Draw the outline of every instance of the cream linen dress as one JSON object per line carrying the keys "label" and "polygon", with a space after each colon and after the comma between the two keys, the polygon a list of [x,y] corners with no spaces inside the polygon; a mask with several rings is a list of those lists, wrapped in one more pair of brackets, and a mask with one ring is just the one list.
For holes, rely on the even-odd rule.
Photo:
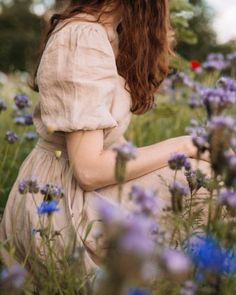
{"label": "cream linen dress", "polygon": [[[19,181],[31,176],[36,176],[41,186],[50,183],[56,184],[63,188],[65,195],[59,202],[60,211],[54,213],[52,221],[54,229],[61,233],[56,237],[55,246],[59,257],[65,247],[70,244],[76,234],[75,247],[82,246],[86,228],[90,221],[98,217],[95,202],[99,197],[114,205],[118,206],[118,188],[116,184],[88,192],[82,190],[73,174],[69,164],[65,140],[65,133],[80,130],[87,130],[104,129],[104,149],[111,149],[113,144],[124,141],[123,135],[131,121],[131,96],[124,87],[124,79],[118,74],[116,64],[116,57],[118,46],[118,34],[111,34],[108,26],[85,19],[75,19],[64,26],[60,23],[61,29],[51,36],[41,60],[37,75],[37,80],[39,88],[39,99],[33,113],[33,121],[39,136],[37,144],[23,162],[21,166],[16,180],[11,190],[0,227],[0,239],[11,241],[15,247],[18,260],[23,262],[31,246],[32,257],[44,258],[39,248],[41,238],[39,233],[32,237],[32,230],[38,228],[39,217],[37,213],[37,208],[43,200],[42,194],[36,193],[33,198],[29,192],[23,197],[18,191]],[[173,172],[167,166],[160,169],[126,182],[124,186],[124,194],[120,204],[128,209],[132,206],[128,197],[131,186],[135,183],[158,190],[160,198],[169,205],[170,197],[168,189],[162,178],[169,184],[173,179]],[[99,222],[95,222],[86,242],[85,264],[87,271],[94,270],[97,266],[100,248],[96,248],[95,236],[99,226]],[[202,170],[208,171],[208,163],[201,161]],[[31,269],[33,259],[29,258],[25,267]],[[61,157],[57,158],[55,153],[56,149],[62,151]],[[186,182],[184,176],[180,174],[179,178],[182,182]],[[192,165],[197,163],[192,159]],[[48,130],[55,130],[50,134]]]}

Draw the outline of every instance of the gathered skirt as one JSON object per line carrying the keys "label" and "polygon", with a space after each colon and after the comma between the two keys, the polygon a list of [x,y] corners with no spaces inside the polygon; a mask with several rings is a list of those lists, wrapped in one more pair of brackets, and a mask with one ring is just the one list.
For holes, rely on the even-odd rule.
{"label": "gathered skirt", "polygon": [[[20,181],[32,176],[37,177],[40,187],[50,183],[55,184],[62,188],[65,194],[58,204],[60,211],[53,213],[51,222],[54,231],[58,233],[55,244],[56,250],[58,256],[65,254],[65,247],[73,249],[77,247],[85,246],[84,263],[86,270],[89,271],[96,269],[98,265],[97,257],[99,257],[99,251],[96,244],[95,238],[96,230],[96,221],[86,239],[86,245],[84,245],[83,238],[86,234],[87,227],[90,222],[98,217],[98,211],[95,205],[97,199],[102,199],[116,206],[119,202],[118,195],[118,185],[116,184],[101,188],[94,191],[83,191],[74,176],[70,166],[66,150],[60,149],[62,153],[60,157],[56,157],[55,152],[58,148],[52,143],[39,139],[36,145],[23,162],[21,166],[16,180],[11,189],[0,227],[0,237],[1,241],[8,241],[9,244],[14,246],[16,259],[20,262],[26,262],[25,266],[29,270],[33,269],[34,258],[39,260],[45,258],[41,248],[40,223],[37,208],[43,202],[43,196],[40,192],[32,194],[33,193],[20,194],[18,187]],[[167,166],[124,183],[122,197],[120,204],[126,208],[132,208],[132,203],[128,196],[133,184],[137,184],[143,187],[158,190],[158,196],[164,205],[169,206],[171,198],[168,185],[173,182],[175,172]],[[190,159],[193,168],[199,167],[204,173],[209,175],[210,167],[208,162]],[[186,185],[187,182],[183,172],[178,172],[176,179]],[[208,193],[204,189],[200,189],[198,194]],[[6,251],[2,255],[7,264]]]}

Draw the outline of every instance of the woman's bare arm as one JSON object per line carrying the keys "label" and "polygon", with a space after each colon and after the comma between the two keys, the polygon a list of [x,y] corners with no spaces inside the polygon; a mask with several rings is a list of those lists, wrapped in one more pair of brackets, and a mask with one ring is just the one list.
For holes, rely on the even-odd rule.
{"label": "woman's bare arm", "polygon": [[[66,133],[66,142],[70,164],[72,165],[73,172],[82,189],[89,191],[117,183],[114,174],[116,153],[110,149],[103,150],[103,130],[97,130],[85,131],[81,130],[81,131]],[[183,152],[189,157],[194,157],[196,151],[192,144],[189,136],[182,136],[180,137],[172,138],[158,143],[137,148],[138,153],[136,158],[127,162],[126,180],[130,180],[146,174],[167,165],[170,155],[176,152]],[[126,140],[123,136],[123,141],[127,141]]]}

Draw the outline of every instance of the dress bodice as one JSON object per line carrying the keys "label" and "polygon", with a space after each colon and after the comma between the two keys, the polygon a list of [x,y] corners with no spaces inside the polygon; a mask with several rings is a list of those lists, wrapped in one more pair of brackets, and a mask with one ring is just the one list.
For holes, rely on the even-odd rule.
{"label": "dress bodice", "polygon": [[74,18],[66,22],[64,21],[56,26],[55,31],[49,38],[41,59],[36,77],[39,89],[39,99],[35,107],[33,114],[33,121],[37,131],[44,140],[65,146],[65,132],[70,132],[78,130],[87,130],[104,129],[104,148],[106,149],[118,140],[125,132],[130,122],[132,114],[130,111],[131,103],[131,95],[125,88],[125,79],[119,75],[116,65],[116,58],[118,47],[118,34],[111,30],[109,27],[97,22],[90,22],[91,14],[88,19],[82,19]]}

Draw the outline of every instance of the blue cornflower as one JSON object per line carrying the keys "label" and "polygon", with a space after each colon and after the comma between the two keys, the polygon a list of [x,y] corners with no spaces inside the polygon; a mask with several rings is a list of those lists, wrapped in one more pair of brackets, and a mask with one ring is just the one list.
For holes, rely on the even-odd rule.
{"label": "blue cornflower", "polygon": [[52,200],[50,201],[43,201],[40,206],[39,206],[37,211],[39,215],[48,214],[61,210],[57,207],[58,203],[56,200]]}
{"label": "blue cornflower", "polygon": [[236,257],[236,253],[234,249],[228,249],[222,247],[217,239],[212,236],[193,236],[188,242],[187,252],[192,259],[197,268],[197,278],[202,281],[205,271],[210,272],[221,275],[226,274],[228,275],[236,273],[236,263],[235,265]]}
{"label": "blue cornflower", "polygon": [[146,290],[148,289],[141,288],[129,287],[128,289],[127,287],[126,294],[127,295],[151,295],[150,291]]}

